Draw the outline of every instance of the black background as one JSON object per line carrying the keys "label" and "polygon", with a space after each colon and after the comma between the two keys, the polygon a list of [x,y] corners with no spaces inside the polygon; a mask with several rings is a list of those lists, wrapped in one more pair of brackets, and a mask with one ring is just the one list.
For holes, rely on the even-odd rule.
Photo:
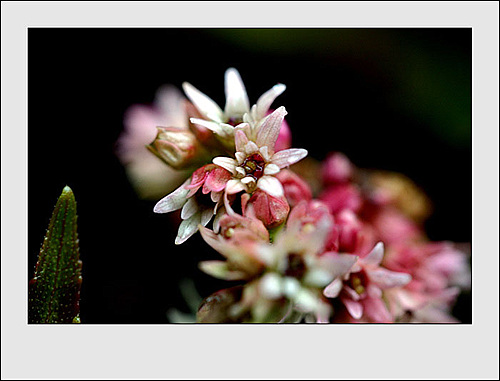
{"label": "black background", "polygon": [[[433,201],[434,213],[425,225],[431,240],[471,241],[472,212],[471,105],[471,71],[472,29],[391,29],[281,30],[139,29],[55,29],[29,28],[28,40],[28,278],[32,277],[37,256],[55,201],[66,184],[73,188],[78,204],[80,249],[83,266],[81,317],[83,323],[169,323],[165,312],[172,307],[188,311],[177,286],[180,279],[193,278],[202,297],[228,286],[227,282],[214,280],[196,269],[200,259],[217,258],[197,234],[180,247],[173,245],[178,225],[165,216],[153,214],[154,201],[139,200],[126,177],[124,169],[114,154],[114,145],[123,127],[123,114],[131,104],[152,102],[157,87],[168,82],[178,87],[187,80],[223,106],[224,102],[223,74],[228,67],[237,67],[245,83],[251,103],[277,82],[286,84],[287,88],[274,105],[284,105],[289,113],[287,120],[293,132],[293,147],[307,148],[311,156],[321,161],[329,151],[343,151],[357,166],[403,172],[422,187]],[[464,322],[471,322],[471,296],[467,294],[461,296],[455,308],[455,315]]]}

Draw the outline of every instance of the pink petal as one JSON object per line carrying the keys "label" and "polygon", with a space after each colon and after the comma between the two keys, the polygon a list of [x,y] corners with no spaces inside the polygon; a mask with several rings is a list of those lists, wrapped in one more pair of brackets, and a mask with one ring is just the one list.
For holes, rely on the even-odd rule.
{"label": "pink petal", "polygon": [[356,319],[360,319],[362,317],[363,313],[363,305],[359,302],[354,301],[348,298],[342,298],[342,302],[343,302],[347,310],[352,317]]}
{"label": "pink petal", "polygon": [[274,150],[274,146],[278,136],[284,118],[287,113],[286,109],[282,106],[281,106],[265,119],[260,128],[257,134],[256,142],[259,147],[268,146],[271,152]]}
{"label": "pink petal", "polygon": [[248,139],[245,133],[241,130],[236,130],[235,133],[235,147],[237,152],[243,152],[244,149],[246,144],[248,143]]}
{"label": "pink petal", "polygon": [[373,298],[369,297],[371,298],[366,298],[362,301],[364,308],[365,315],[375,322],[382,323],[393,323],[394,319],[388,310],[385,304],[382,299],[378,298]]}
{"label": "pink petal", "polygon": [[209,191],[218,192],[222,191],[226,186],[227,183],[232,177],[231,173],[226,170],[222,168],[216,168],[210,172],[205,181],[204,187],[206,187]]}

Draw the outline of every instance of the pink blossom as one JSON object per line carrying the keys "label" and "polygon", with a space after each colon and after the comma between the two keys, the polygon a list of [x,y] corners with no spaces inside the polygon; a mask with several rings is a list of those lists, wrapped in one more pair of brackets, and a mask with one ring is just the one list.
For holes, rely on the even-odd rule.
{"label": "pink blossom", "polygon": [[363,204],[363,200],[360,191],[355,185],[348,183],[344,184],[340,184],[329,187],[320,194],[319,198],[328,205],[332,214],[336,214],[346,209],[356,212],[360,210]]}
{"label": "pink blossom", "polygon": [[364,315],[370,321],[384,323],[393,322],[394,319],[382,298],[382,290],[403,286],[409,283],[411,279],[410,275],[406,273],[390,271],[380,266],[384,253],[384,246],[380,241],[368,255],[363,258],[359,258],[348,274],[341,279],[339,278],[330,283],[323,292],[326,297],[333,298],[339,297],[342,302],[351,316],[356,319],[361,319]]}
{"label": "pink blossom", "polygon": [[342,183],[345,183],[351,180],[354,173],[354,167],[348,158],[344,154],[337,152],[329,154],[323,164],[322,169],[322,177],[323,181],[326,185],[330,185]]}

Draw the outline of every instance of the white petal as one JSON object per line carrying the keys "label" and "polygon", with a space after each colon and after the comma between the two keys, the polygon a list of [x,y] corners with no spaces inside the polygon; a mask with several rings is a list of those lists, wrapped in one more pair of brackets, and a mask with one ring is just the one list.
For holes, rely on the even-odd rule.
{"label": "white petal", "polygon": [[286,87],[284,84],[278,84],[263,94],[258,100],[256,104],[255,114],[255,118],[258,120],[263,118],[266,114],[268,112],[269,108],[275,99],[278,96],[285,91]]}
{"label": "white petal", "polygon": [[284,192],[281,182],[276,178],[271,176],[264,176],[259,179],[257,183],[257,187],[259,188],[270,195],[275,197],[279,197],[283,196]]}
{"label": "white petal", "polygon": [[273,155],[271,159],[272,163],[277,165],[279,168],[283,168],[293,164],[301,160],[308,155],[308,151],[304,149],[297,149],[291,148],[293,149],[287,149],[277,152]]}
{"label": "white petal", "polygon": [[242,152],[236,152],[235,155],[238,162],[238,164],[242,164],[246,158],[246,154]]}
{"label": "white petal", "polygon": [[240,180],[243,184],[247,185],[251,183],[255,183],[256,181],[253,177],[247,176],[245,177],[244,178]]}
{"label": "white petal", "polygon": [[270,155],[269,150],[267,146],[262,146],[264,147],[260,147],[259,150],[262,156],[265,161],[270,161],[271,156]]}
{"label": "white petal", "polygon": [[280,172],[280,168],[276,165],[272,163],[268,164],[267,164],[264,170],[264,174],[267,175],[272,175],[276,174]]}
{"label": "white petal", "polygon": [[184,205],[181,212],[181,218],[184,220],[188,219],[198,211],[198,205],[194,197],[192,197],[188,199],[188,200]]}
{"label": "white petal", "polygon": [[199,125],[204,127],[219,135],[224,135],[225,133],[223,127],[221,127],[221,123],[197,118],[190,118],[191,123]]}
{"label": "white petal", "polygon": [[212,208],[208,208],[208,209],[203,210],[201,214],[201,218],[200,221],[201,225],[206,226],[211,219],[214,214],[214,210]]}
{"label": "white petal", "polygon": [[185,186],[190,183],[190,179],[187,179],[181,186],[171,193],[162,199],[155,205],[154,210],[155,213],[168,213],[179,209],[187,202],[186,196],[189,192],[189,189],[186,189]]}
{"label": "white petal", "polygon": [[198,226],[201,221],[201,213],[198,212],[189,218],[190,219],[183,220],[179,227],[177,236],[175,240],[175,244],[178,245],[183,243],[195,233],[198,231]]}
{"label": "white petal", "polygon": [[222,122],[224,117],[223,113],[219,106],[210,98],[190,84],[185,81],[182,86],[187,96],[202,114],[218,122]]}
{"label": "white petal", "polygon": [[245,186],[242,184],[240,180],[232,179],[233,180],[229,180],[226,185],[226,193],[229,194],[234,194],[239,192],[245,190]]}
{"label": "white petal", "polygon": [[338,254],[330,255],[329,253],[325,253],[318,261],[320,263],[322,268],[330,272],[332,280],[341,276],[347,273],[358,260],[358,256],[350,254]]}
{"label": "white petal", "polygon": [[246,170],[239,166],[235,168],[237,174],[243,177],[246,176]]}
{"label": "white petal", "polygon": [[384,254],[384,246],[383,242],[378,242],[367,256],[363,258],[362,263],[377,266],[380,264],[383,258]]}
{"label": "white petal", "polygon": [[378,286],[383,289],[395,287],[400,287],[404,286],[410,282],[412,278],[410,274],[398,272],[391,271],[381,268],[367,272],[368,276],[372,282]]}
{"label": "white petal", "polygon": [[222,191],[218,192],[213,191],[209,193],[211,194],[210,195],[211,199],[214,203],[218,203],[221,199],[221,197],[223,193]]}
{"label": "white petal", "polygon": [[237,173],[235,169],[238,163],[233,159],[228,157],[224,157],[220,156],[222,157],[217,157],[212,160],[213,163],[227,170],[233,174],[233,175]]}
{"label": "white petal", "polygon": [[227,117],[235,116],[236,117],[241,116],[245,113],[249,112],[249,102],[245,87],[241,78],[237,70],[233,68],[229,68],[225,73],[225,92],[226,98],[225,113]]}
{"label": "white petal", "polygon": [[281,106],[270,115],[266,119],[262,124],[259,129],[257,135],[256,142],[259,147],[268,146],[270,151],[274,151],[274,146],[279,134],[284,118],[287,113],[285,107]]}

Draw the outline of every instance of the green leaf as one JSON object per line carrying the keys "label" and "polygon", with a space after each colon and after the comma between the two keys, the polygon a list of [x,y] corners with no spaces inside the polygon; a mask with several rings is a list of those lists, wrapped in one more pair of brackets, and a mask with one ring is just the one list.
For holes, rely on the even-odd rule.
{"label": "green leaf", "polygon": [[79,303],[82,278],[81,273],[82,263],[79,259],[79,250],[77,232],[77,225],[76,202],[72,190],[66,185],[56,204],[39,254],[34,277],[29,283],[28,292],[28,323],[79,323]]}

